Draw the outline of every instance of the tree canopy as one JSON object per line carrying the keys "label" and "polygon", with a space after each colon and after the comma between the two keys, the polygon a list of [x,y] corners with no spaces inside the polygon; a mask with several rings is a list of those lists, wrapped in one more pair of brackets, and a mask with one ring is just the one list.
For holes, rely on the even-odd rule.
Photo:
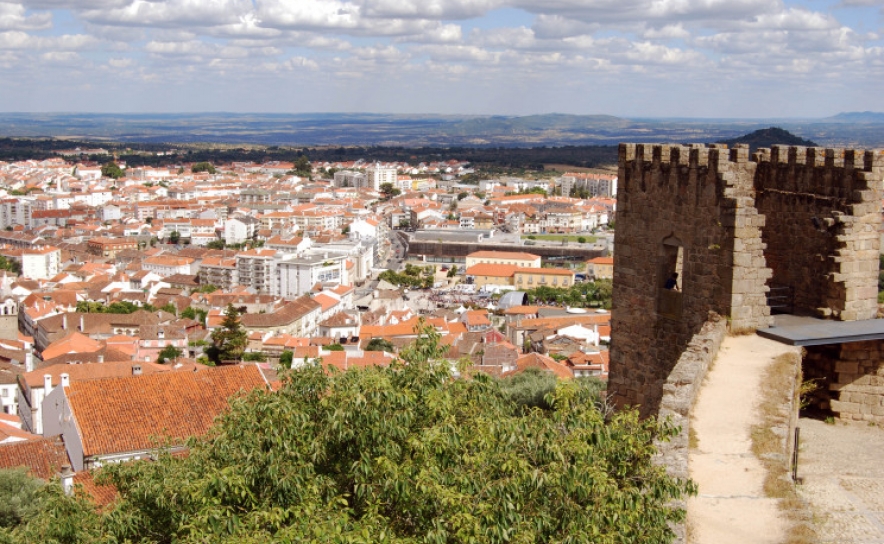
{"label": "tree canopy", "polygon": [[381,338],[372,338],[365,347],[365,351],[382,351],[390,353],[394,353],[395,349],[394,345],[388,340]]}
{"label": "tree canopy", "polygon": [[208,172],[210,174],[216,174],[216,169],[211,163],[204,161],[198,162],[192,165],[191,170],[192,173]]}
{"label": "tree canopy", "polygon": [[225,317],[220,326],[211,333],[212,345],[206,351],[207,356],[216,364],[229,360],[240,360],[248,344],[248,338],[247,333],[241,324],[239,311],[230,303],[225,312]]}
{"label": "tree canopy", "polygon": [[167,345],[158,353],[157,363],[161,363],[171,362],[178,358],[182,356],[183,352],[181,349],[176,347],[172,345]]}
{"label": "tree canopy", "polygon": [[526,408],[510,399],[494,378],[482,374],[453,380],[448,362],[437,360],[443,349],[433,328],[423,328],[417,341],[400,352],[400,360],[392,366],[337,372],[313,363],[283,374],[282,388],[275,392],[260,390],[235,398],[207,435],[191,440],[189,456],[158,453],[156,461],[105,465],[96,481],[115,485],[119,499],[100,513],[84,507],[76,498],[58,498],[7,539],[12,542],[48,541],[49,531],[79,531],[64,542],[191,542],[424,543],[655,543],[673,540],[668,522],[684,519],[684,511],[673,502],[696,490],[691,483],[671,477],[653,461],[654,439],[672,436],[674,427],[624,411],[605,416],[590,389],[573,382],[558,382],[548,396],[550,409]]}
{"label": "tree canopy", "polygon": [[109,177],[113,179],[118,179],[124,176],[124,172],[116,162],[111,161],[104,164],[101,168],[101,172],[102,176]]}

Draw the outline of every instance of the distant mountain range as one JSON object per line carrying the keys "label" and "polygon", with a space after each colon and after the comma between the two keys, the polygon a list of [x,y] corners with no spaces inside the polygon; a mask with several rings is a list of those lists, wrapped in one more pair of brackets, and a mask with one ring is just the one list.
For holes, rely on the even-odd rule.
{"label": "distant mountain range", "polygon": [[630,119],[604,115],[547,114],[526,116],[410,115],[351,113],[268,114],[213,113],[151,114],[0,113],[0,137],[60,138],[85,140],[164,144],[205,142],[232,145],[340,146],[371,145],[414,147],[426,146],[445,147],[522,147],[588,145],[615,145],[620,142],[670,142],[685,143],[729,141],[748,132],[776,126],[824,146],[869,148],[884,147],[884,113],[866,112],[848,112],[821,119]]}
{"label": "distant mountain range", "polygon": [[823,121],[842,123],[875,123],[884,124],[884,113],[880,112],[872,112],[867,111],[863,112],[844,112],[828,118]]}

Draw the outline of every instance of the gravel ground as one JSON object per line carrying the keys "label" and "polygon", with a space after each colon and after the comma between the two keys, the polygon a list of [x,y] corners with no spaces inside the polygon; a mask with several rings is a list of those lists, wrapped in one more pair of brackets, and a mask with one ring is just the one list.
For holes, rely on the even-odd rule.
{"label": "gravel ground", "polygon": [[814,517],[814,524],[822,544],[884,544],[884,429],[862,423],[837,423],[833,425],[816,420],[802,419],[800,423],[801,433],[801,446],[799,452],[798,476],[803,479],[803,484],[798,487],[800,495],[810,504]]}

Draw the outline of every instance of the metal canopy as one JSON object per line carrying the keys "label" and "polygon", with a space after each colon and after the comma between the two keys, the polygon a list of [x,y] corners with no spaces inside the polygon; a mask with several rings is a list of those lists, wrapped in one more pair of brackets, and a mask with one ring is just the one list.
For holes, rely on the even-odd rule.
{"label": "metal canopy", "polygon": [[755,332],[760,336],[793,346],[810,346],[830,344],[839,344],[872,340],[884,339],[884,319],[878,319],[855,321],[838,321],[782,315],[775,317],[775,326],[765,329],[759,329]]}

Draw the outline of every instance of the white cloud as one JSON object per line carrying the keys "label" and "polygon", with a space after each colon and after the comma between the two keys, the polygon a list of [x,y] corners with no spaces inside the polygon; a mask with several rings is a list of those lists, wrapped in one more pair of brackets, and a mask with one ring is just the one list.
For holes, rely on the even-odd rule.
{"label": "white cloud", "polygon": [[95,46],[98,42],[90,36],[84,35],[65,35],[54,37],[48,37],[34,36],[24,32],[18,31],[9,31],[5,32],[0,32],[0,49],[56,50],[67,51],[80,50]]}
{"label": "white cloud", "polygon": [[[15,69],[34,74],[49,64],[54,77],[84,78],[83,65],[97,66],[102,74],[124,69],[133,81],[174,81],[184,90],[200,84],[185,74],[198,74],[202,65],[212,70],[213,88],[221,98],[226,84],[243,96],[252,96],[243,82],[252,79],[264,89],[304,82],[297,74],[309,72],[313,82],[341,88],[340,95],[352,95],[353,80],[369,81],[401,76],[395,90],[410,100],[408,90],[420,89],[444,100],[468,100],[472,86],[481,84],[485,95],[514,96],[506,82],[517,81],[527,89],[573,89],[575,105],[585,98],[580,88],[611,94],[606,103],[616,103],[643,88],[651,95],[660,82],[684,84],[686,97],[719,81],[739,81],[748,89],[754,84],[793,93],[799,81],[813,87],[818,80],[851,82],[851,88],[865,84],[874,94],[884,78],[884,43],[870,21],[856,22],[884,0],[843,0],[837,8],[782,0],[29,0],[0,2],[0,94],[11,85],[5,71]],[[360,96],[358,104],[398,104],[377,92]],[[731,85],[715,86],[719,103],[727,103]],[[79,54],[77,66],[66,67],[63,60]],[[596,85],[600,78],[608,78],[605,86]]]}
{"label": "white cloud", "polygon": [[381,18],[409,18],[447,20],[454,20],[474,18],[485,14],[505,4],[502,0],[360,0],[358,3],[366,17]]}
{"label": "white cloud", "polygon": [[41,59],[50,63],[68,63],[78,61],[80,60],[80,56],[78,53],[69,51],[53,51],[55,52],[42,53]]}
{"label": "white cloud", "polygon": [[132,67],[135,63],[133,59],[129,58],[113,58],[108,61],[109,66],[116,69],[120,69]]}
{"label": "white cloud", "polygon": [[108,9],[89,9],[82,12],[82,17],[87,21],[104,24],[135,26],[185,26],[208,27],[225,24],[235,24],[240,21],[240,17],[248,13],[252,7],[249,0],[173,0],[159,1],[135,0],[130,3],[120,7]]}
{"label": "white cloud", "polygon": [[31,14],[26,13],[25,7],[17,3],[5,2],[0,1],[0,30],[28,30],[45,29],[51,27],[52,17],[51,13],[46,12]]}
{"label": "white cloud", "polygon": [[642,37],[646,39],[684,39],[690,37],[690,33],[685,29],[681,23],[666,25],[661,28],[651,28],[647,29],[642,33]]}

